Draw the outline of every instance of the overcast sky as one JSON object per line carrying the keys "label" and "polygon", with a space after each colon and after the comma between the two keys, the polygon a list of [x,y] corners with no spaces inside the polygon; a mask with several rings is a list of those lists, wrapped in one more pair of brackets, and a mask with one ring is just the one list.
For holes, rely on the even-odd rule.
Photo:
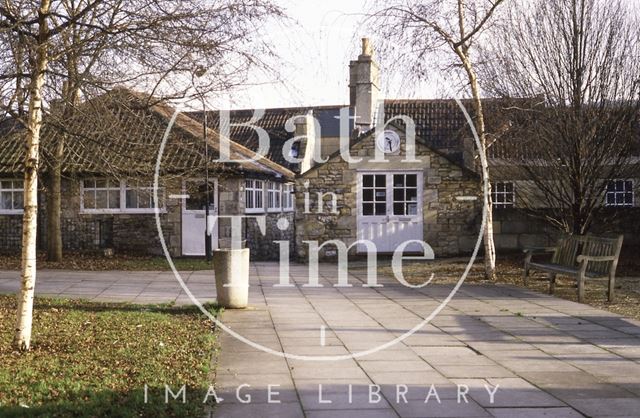
{"label": "overcast sky", "polygon": [[357,40],[365,34],[359,31],[358,24],[366,0],[328,0],[318,1],[276,0],[296,23],[287,25],[268,25],[268,35],[282,61],[274,62],[281,74],[281,82],[254,75],[251,82],[266,82],[266,84],[250,87],[246,91],[237,93],[232,96],[232,107],[281,107],[305,105],[341,104],[348,102],[348,61],[356,54]]}
{"label": "overcast sky", "polygon": [[[281,60],[274,62],[281,74],[281,82],[264,78],[257,74],[252,77],[252,82],[266,83],[246,88],[244,91],[234,93],[230,99],[220,103],[223,107],[242,108],[258,108],[346,104],[348,100],[348,65],[350,60],[356,58],[360,50],[360,38],[372,36],[360,25],[363,18],[363,14],[371,0],[276,0],[296,23],[289,25],[269,25],[267,31],[271,41]],[[383,95],[388,98],[402,98],[411,97],[432,98],[436,95],[434,87],[430,84],[405,86],[400,80],[393,80],[383,70],[382,81]],[[640,0],[623,0],[636,7]]]}

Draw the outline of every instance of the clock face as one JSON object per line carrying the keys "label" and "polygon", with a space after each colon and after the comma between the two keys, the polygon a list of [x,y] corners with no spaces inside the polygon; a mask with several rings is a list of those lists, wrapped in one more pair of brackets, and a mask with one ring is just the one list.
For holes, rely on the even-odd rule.
{"label": "clock face", "polygon": [[376,138],[376,145],[381,152],[388,153],[394,153],[400,150],[400,138],[398,134],[394,131],[386,130]]}

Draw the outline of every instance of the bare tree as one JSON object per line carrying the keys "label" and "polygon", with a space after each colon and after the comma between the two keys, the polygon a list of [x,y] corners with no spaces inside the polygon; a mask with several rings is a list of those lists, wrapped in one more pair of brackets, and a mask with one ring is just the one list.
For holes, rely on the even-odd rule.
{"label": "bare tree", "polygon": [[553,2],[541,1],[513,4],[508,25],[503,26],[486,51],[488,64],[484,71],[485,86],[498,96],[537,98],[528,106],[514,108],[511,128],[496,142],[493,156],[511,161],[499,170],[520,172],[525,186],[518,195],[520,203],[528,212],[541,216],[554,226],[569,233],[584,234],[593,226],[595,220],[603,221],[605,217],[619,213],[605,209],[605,195],[609,182],[614,179],[627,179],[640,173],[631,160],[633,154],[638,155],[638,117],[640,109],[640,39],[637,16],[618,0],[558,0]]}
{"label": "bare tree", "polygon": [[[481,92],[472,52],[476,42],[491,21],[496,10],[505,0],[432,0],[417,2],[407,0],[379,1],[381,8],[371,14],[374,29],[388,46],[387,50],[403,45],[400,61],[408,65],[415,77],[427,77],[429,69],[428,61],[433,62],[433,56],[439,54],[446,61],[452,61],[447,58],[454,57],[454,67],[462,67],[464,77],[472,98],[475,129],[479,137],[482,148],[480,151],[486,155],[487,141]],[[484,234],[485,266],[485,275],[487,279],[495,279],[495,246],[493,236],[493,220],[489,178],[487,165],[483,162],[482,169],[485,174],[485,205],[488,209]]]}
{"label": "bare tree", "polygon": [[[118,85],[135,86],[153,94],[145,97],[159,99],[186,98],[194,71],[205,67],[207,78],[199,80],[199,93],[220,91],[243,81],[248,70],[261,63],[261,54],[271,54],[267,44],[250,42],[266,18],[283,15],[281,9],[267,0],[218,0],[207,2],[192,0],[178,2],[166,0],[56,0],[6,0],[0,6],[0,39],[10,47],[0,53],[0,87],[2,116],[9,115],[25,127],[28,150],[25,159],[25,184],[22,273],[22,281],[15,344],[20,350],[28,350],[30,345],[33,297],[36,275],[37,197],[41,155],[46,162],[48,178],[49,254],[55,260],[62,256],[60,221],[60,189],[63,164],[69,140],[73,142],[75,154],[89,136],[73,131],[78,124],[68,123],[78,111],[80,98],[85,101]],[[45,110],[46,131],[41,154],[40,143]],[[109,158],[104,158],[104,172],[110,172]],[[93,115],[96,126],[101,122]]]}
{"label": "bare tree", "polygon": [[[42,98],[48,61],[48,43],[51,32],[49,25],[49,16],[51,8],[50,0],[41,0],[35,10],[35,17],[31,24],[37,27],[37,32],[18,33],[22,36],[28,36],[33,48],[31,58],[32,68],[29,85],[29,101],[26,128],[26,141],[27,151],[25,161],[23,235],[22,240],[21,291],[18,301],[18,311],[14,344],[18,349],[27,351],[30,347],[34,288],[36,277],[36,244],[38,199],[38,178],[40,133],[42,125]],[[13,15],[4,13],[6,9],[1,11],[4,18],[0,24],[0,28],[9,31],[21,31],[23,15],[17,13]],[[22,95],[21,91],[16,94]]]}
{"label": "bare tree", "polygon": [[[157,100],[172,98],[186,98],[194,72],[206,69],[206,76],[199,80],[199,94],[209,94],[224,91],[245,82],[248,70],[257,67],[270,71],[263,57],[274,54],[269,45],[256,39],[262,23],[271,18],[283,17],[283,10],[266,0],[217,0],[204,3],[194,0],[180,2],[143,0],[139,1],[111,0],[110,2],[87,13],[59,37],[57,48],[60,55],[50,63],[51,72],[48,95],[58,108],[48,116],[51,136],[45,142],[45,160],[47,164],[47,253],[50,260],[62,261],[62,238],[60,220],[61,165],[65,155],[65,145],[73,135],[66,123],[76,110],[81,99],[86,100],[103,93],[117,84],[145,89]],[[75,17],[81,10],[78,1],[61,0],[59,14]]]}

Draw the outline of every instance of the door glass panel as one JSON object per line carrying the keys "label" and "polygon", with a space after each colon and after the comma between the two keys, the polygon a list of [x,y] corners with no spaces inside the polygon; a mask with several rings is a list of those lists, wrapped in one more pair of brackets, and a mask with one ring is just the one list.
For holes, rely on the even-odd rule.
{"label": "door glass panel", "polygon": [[363,215],[366,216],[372,216],[374,213],[374,207],[373,203],[363,203]]}
{"label": "door glass panel", "polygon": [[393,191],[393,214],[401,216],[413,215],[417,215],[417,198],[418,194],[417,183],[417,174],[394,174]]}
{"label": "door glass panel", "polygon": [[386,216],[386,211],[387,192],[386,187],[386,175],[363,175],[362,180],[362,208],[361,208],[363,216]]}
{"label": "door glass panel", "polygon": [[364,189],[363,192],[363,200],[369,202],[374,200],[373,197],[373,190],[371,189]]}
{"label": "door glass panel", "polygon": [[[186,182],[186,195],[188,196],[186,199],[186,210],[206,210],[207,194],[207,188],[205,183]],[[214,208],[215,197],[214,194],[214,183],[210,182],[208,191],[209,195],[209,201],[210,209]]]}

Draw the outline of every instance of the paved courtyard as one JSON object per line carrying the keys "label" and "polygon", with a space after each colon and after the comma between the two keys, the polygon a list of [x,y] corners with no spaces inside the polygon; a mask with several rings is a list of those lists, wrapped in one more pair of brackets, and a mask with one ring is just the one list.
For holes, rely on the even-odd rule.
{"label": "paved courtyard", "polygon": [[[640,322],[583,305],[514,287],[486,285],[464,285],[445,309],[431,323],[391,347],[361,357],[327,361],[287,359],[263,352],[221,331],[216,381],[217,395],[224,399],[214,412],[215,417],[575,417],[640,417]],[[320,288],[302,287],[307,281],[307,266],[291,265],[290,276],[293,287],[273,287],[279,280],[279,266],[274,263],[254,263],[251,271],[250,310],[223,312],[222,322],[251,341],[273,350],[299,356],[343,356],[368,350],[393,340],[421,322],[450,293],[451,285],[431,285],[419,290],[406,288],[389,279],[379,280],[385,287],[365,288],[360,274],[350,274],[350,288],[336,288],[336,268],[326,265],[320,267]],[[163,302],[190,303],[171,273],[89,272],[44,272],[40,273],[37,286],[39,294],[81,297],[93,300],[124,300],[138,303]],[[193,293],[205,300],[214,300],[212,272],[184,273],[184,277]],[[0,272],[0,293],[17,290],[16,273]]]}
{"label": "paved courtyard", "polygon": [[[36,283],[36,295],[42,296],[79,298],[97,302],[129,302],[139,304],[168,303],[172,302],[178,304],[192,304],[191,299],[183,290],[172,272],[105,271],[90,271],[43,270],[38,272]],[[182,279],[193,294],[202,302],[215,302],[215,288],[213,272],[198,271],[196,272],[180,272]],[[0,271],[0,293],[14,293],[18,291],[20,285],[18,272],[8,271]]]}

